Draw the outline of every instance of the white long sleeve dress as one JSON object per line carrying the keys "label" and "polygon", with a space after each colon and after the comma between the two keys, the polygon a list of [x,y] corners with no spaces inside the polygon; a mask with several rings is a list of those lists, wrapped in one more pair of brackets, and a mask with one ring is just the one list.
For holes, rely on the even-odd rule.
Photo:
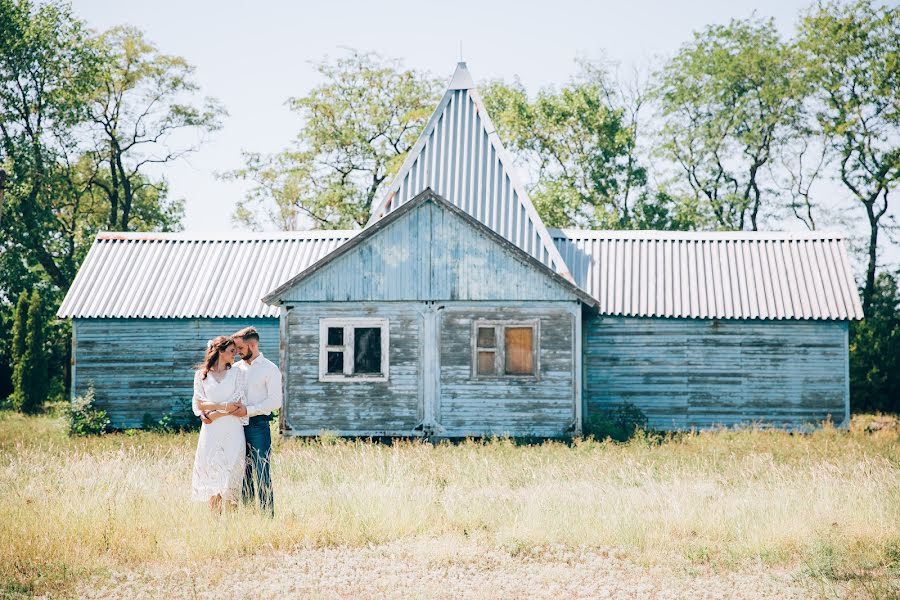
{"label": "white long sleeve dress", "polygon": [[[225,501],[235,501],[240,498],[242,481],[244,476],[246,451],[244,428],[248,418],[229,415],[218,418],[210,424],[203,423],[200,430],[192,477],[192,501],[208,501],[211,497],[221,494]],[[211,373],[203,380],[199,370],[195,373],[193,407],[195,414],[200,415],[198,401],[203,400],[215,403],[245,401],[246,376],[240,369],[232,368],[227,370],[222,381],[216,381]]]}

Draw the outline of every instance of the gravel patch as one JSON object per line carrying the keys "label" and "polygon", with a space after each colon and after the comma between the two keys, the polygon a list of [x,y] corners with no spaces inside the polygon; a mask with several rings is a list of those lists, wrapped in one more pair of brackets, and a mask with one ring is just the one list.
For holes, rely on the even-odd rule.
{"label": "gravel patch", "polygon": [[360,547],[333,547],[301,549],[286,553],[253,556],[192,568],[158,565],[131,572],[114,572],[107,578],[87,582],[76,591],[81,598],[271,598],[340,598],[351,597],[378,598],[626,598],[693,599],[806,598],[814,596],[792,570],[760,567],[719,573],[707,566],[679,565],[643,566],[627,560],[615,551],[594,548],[572,549],[561,547],[522,548],[484,546],[471,541],[452,539],[423,539]]}

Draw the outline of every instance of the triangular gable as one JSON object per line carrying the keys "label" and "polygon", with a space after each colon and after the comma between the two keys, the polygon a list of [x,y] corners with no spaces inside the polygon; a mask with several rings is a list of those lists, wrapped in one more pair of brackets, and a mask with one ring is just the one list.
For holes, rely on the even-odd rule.
{"label": "triangular gable", "polygon": [[471,216],[429,189],[365,229],[353,239],[265,296],[262,301],[271,304],[317,301],[396,301],[439,300],[566,301],[579,300],[592,306],[597,303],[591,296]]}
{"label": "triangular gable", "polygon": [[512,168],[512,160],[507,154],[476,90],[465,63],[460,62],[447,90],[420,137],[370,218],[369,226],[407,202],[428,187],[564,277],[570,278],[567,267],[522,184]]}

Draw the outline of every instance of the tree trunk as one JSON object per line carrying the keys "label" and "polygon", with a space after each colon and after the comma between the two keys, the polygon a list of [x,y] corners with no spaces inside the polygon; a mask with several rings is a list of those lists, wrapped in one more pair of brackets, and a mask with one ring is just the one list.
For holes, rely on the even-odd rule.
{"label": "tree trunk", "polygon": [[115,143],[110,140],[110,171],[111,181],[109,197],[110,205],[109,227],[112,232],[118,229],[118,215],[119,187],[118,174],[114,160],[116,153]]}
{"label": "tree trunk", "polygon": [[866,274],[865,286],[863,292],[863,311],[865,317],[868,313],[874,291],[877,254],[877,244],[879,228],[878,225],[878,220],[874,212],[872,203],[866,203],[866,208],[870,226],[870,231],[868,249],[868,262]]}

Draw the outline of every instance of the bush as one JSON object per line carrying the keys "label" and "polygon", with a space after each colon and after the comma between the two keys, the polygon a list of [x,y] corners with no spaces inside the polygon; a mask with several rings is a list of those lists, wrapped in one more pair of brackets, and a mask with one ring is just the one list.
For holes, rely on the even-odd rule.
{"label": "bush", "polygon": [[877,277],[870,307],[864,321],[850,323],[850,390],[851,408],[854,413],[865,412],[875,412],[900,413],[900,296],[899,273],[882,272]]}
{"label": "bush", "polygon": [[174,433],[199,429],[201,422],[193,413],[190,409],[184,408],[166,413],[161,416],[144,413],[142,420],[142,429],[158,433]]}
{"label": "bush", "polygon": [[75,398],[67,409],[68,431],[69,435],[76,436],[101,435],[110,431],[110,420],[105,410],[99,409],[94,406],[94,391],[91,387],[85,395]]}
{"label": "bush", "polygon": [[43,309],[41,298],[38,290],[33,290],[27,306],[27,318],[24,333],[21,326],[23,321],[21,313],[25,305],[20,297],[16,313],[13,338],[13,356],[15,363],[13,370],[13,404],[16,409],[28,414],[34,414],[41,410],[49,390],[48,363],[45,345],[45,327],[42,313]]}
{"label": "bush", "polygon": [[647,417],[641,409],[633,404],[626,402],[614,406],[589,416],[585,425],[585,434],[600,440],[609,438],[613,440],[623,442],[629,440],[639,431],[646,429],[647,425]]}

